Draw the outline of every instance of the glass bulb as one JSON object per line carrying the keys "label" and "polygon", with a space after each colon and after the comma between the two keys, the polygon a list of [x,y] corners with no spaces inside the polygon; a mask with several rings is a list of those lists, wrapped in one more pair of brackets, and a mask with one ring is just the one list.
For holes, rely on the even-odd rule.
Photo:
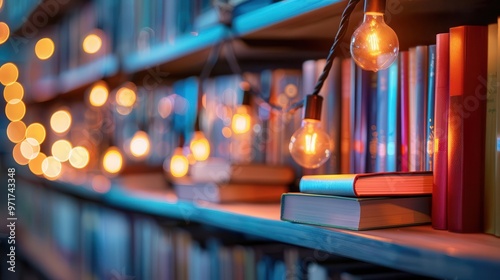
{"label": "glass bulb", "polygon": [[238,107],[236,112],[233,116],[232,119],[232,123],[231,127],[233,132],[236,134],[243,134],[249,131],[251,126],[251,118],[250,113],[249,115],[250,110],[249,106],[245,105],[243,105]]}
{"label": "glass bulb", "polygon": [[193,135],[193,137],[190,143],[190,148],[193,155],[196,161],[204,161],[209,157],[210,153],[210,145],[206,137],[205,136],[202,131],[195,131]]}
{"label": "glass bulb", "polygon": [[185,176],[188,172],[189,168],[189,163],[188,159],[184,156],[182,147],[177,147],[174,151],[169,163],[170,164],[169,169],[165,168],[165,170],[169,170],[171,175],[174,177],[181,177]]}
{"label": "glass bulb", "polygon": [[332,149],[332,143],[328,135],[321,127],[321,122],[313,119],[304,119],[301,126],[292,136],[290,141],[289,148],[292,158],[300,165],[306,168],[317,168],[327,161],[331,155]]}
{"label": "glass bulb", "polygon": [[365,70],[376,71],[388,68],[396,59],[398,55],[399,47],[398,37],[392,28],[387,25],[384,20],[384,14],[377,12],[365,12],[363,23],[354,31],[351,40],[350,48],[352,57],[359,66]]}

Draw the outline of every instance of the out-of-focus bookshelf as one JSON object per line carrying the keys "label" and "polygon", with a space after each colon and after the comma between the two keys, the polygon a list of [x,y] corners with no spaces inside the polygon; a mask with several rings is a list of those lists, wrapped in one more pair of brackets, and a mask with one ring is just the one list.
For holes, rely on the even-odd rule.
{"label": "out-of-focus bookshelf", "polygon": [[[278,204],[255,205],[251,204],[219,205],[179,201],[166,185],[160,171],[153,183],[145,179],[131,180],[131,174],[113,178],[110,188],[93,188],[73,170],[73,182],[47,180],[29,175],[27,167],[19,167],[19,177],[24,177],[19,189],[24,223],[21,236],[23,250],[42,271],[56,279],[140,275],[146,278],[152,272],[140,264],[140,256],[162,256],[166,263],[176,254],[196,247],[172,248],[170,243],[188,238],[174,229],[178,227],[188,231],[190,223],[206,228],[208,237],[211,227],[230,232],[244,244],[273,242],[292,245],[288,249],[307,247],[312,262],[323,261],[318,255],[341,256],[424,276],[440,278],[486,279],[500,273],[500,240],[486,234],[458,234],[433,230],[429,225],[358,232],[280,222]],[[184,86],[192,81],[186,77],[199,75],[212,47],[219,42],[230,39],[243,69],[258,72],[271,68],[300,68],[304,60],[324,58],[335,33],[345,1],[333,0],[243,1],[233,21],[231,32],[222,24],[214,21],[196,22],[196,17],[210,12],[209,1],[78,1],[47,0],[43,1],[24,1],[15,10],[11,0],[5,10],[9,12],[6,21],[14,26],[13,37],[27,39],[22,42],[26,56],[15,58],[22,65],[19,76],[25,88],[32,120],[44,115],[47,107],[64,105],[74,109],[77,115],[85,115],[82,105],[89,86],[103,78],[114,88],[131,79],[144,91],[143,98],[156,105],[155,92],[161,97],[169,95],[182,80]],[[388,1],[387,21],[397,32],[403,49],[419,44],[430,44],[438,33],[460,24],[489,24],[500,13],[498,4],[493,1],[456,1]],[[95,28],[105,31],[104,48],[94,56],[79,52],[82,37]],[[35,38],[52,37],[56,43],[56,58],[41,62],[32,54]],[[130,129],[127,117],[115,117],[117,128],[113,139],[119,142]],[[138,127],[158,116],[149,116],[147,104],[134,117]],[[166,156],[175,146],[175,140],[164,134],[157,134],[168,147],[156,156]],[[34,37],[28,38],[25,27],[40,20],[45,14],[47,23],[39,22]],[[213,71],[214,75],[232,74],[225,63],[218,63]],[[163,158],[157,158],[146,163],[132,162],[136,167],[159,166]],[[358,23],[362,17],[362,5],[358,5],[350,21]],[[176,127],[175,116],[158,121]],[[156,244],[164,244],[165,252],[151,253]],[[206,256],[199,254],[195,264],[203,267]],[[95,257],[104,251],[114,250],[114,254]],[[143,241],[156,234],[157,243]],[[157,275],[169,276],[170,271],[156,271]],[[51,257],[45,259],[39,252],[46,250]],[[176,276],[188,274],[186,265]],[[58,259],[58,268],[46,259]],[[27,14],[24,25],[17,20]],[[356,24],[351,24],[347,33],[351,34]],[[202,241],[203,250],[210,247]],[[161,88],[160,83],[174,89]],[[150,80],[154,82],[154,90],[149,85]],[[74,133],[71,137],[78,138],[80,134]]]}

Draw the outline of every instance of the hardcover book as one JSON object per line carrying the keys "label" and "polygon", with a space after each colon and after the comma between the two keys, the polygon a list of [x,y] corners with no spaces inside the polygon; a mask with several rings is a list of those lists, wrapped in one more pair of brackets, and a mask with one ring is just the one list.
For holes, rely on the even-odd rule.
{"label": "hardcover book", "polygon": [[432,193],[433,177],[432,172],[387,172],[383,173],[347,174],[319,175],[313,175],[303,176],[299,184],[299,188],[301,192],[318,194],[324,194],[353,197],[386,196],[419,195]]}
{"label": "hardcover book", "polygon": [[447,163],[448,131],[449,92],[449,33],[442,33],[436,35],[436,66],[435,89],[434,132],[434,150],[433,173],[434,175],[432,213],[432,226],[436,229],[447,229]]}
{"label": "hardcover book", "polygon": [[243,202],[262,203],[279,202],[282,194],[287,192],[289,188],[285,185],[265,184],[224,183],[204,182],[193,182],[189,180],[178,180],[173,183],[174,190],[178,198],[183,200],[200,201],[215,203],[230,203]]}
{"label": "hardcover book", "polygon": [[448,230],[455,232],[483,232],[483,226],[484,156],[486,102],[486,86],[482,84],[480,79],[486,77],[487,73],[487,26],[460,26],[450,28],[450,109],[448,131]]}
{"label": "hardcover book", "polygon": [[313,194],[295,193],[285,193],[281,199],[281,220],[299,223],[356,230],[367,230],[381,228],[413,225],[426,223],[430,222],[431,196],[399,197],[381,197],[359,198]]}

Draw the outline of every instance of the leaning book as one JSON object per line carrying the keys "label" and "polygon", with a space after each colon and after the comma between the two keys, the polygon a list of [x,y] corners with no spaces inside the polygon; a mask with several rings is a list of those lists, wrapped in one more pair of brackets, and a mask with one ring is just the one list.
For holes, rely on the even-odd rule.
{"label": "leaning book", "polygon": [[391,227],[395,227],[415,225],[429,223],[431,220],[431,196],[387,197],[371,197],[363,198],[297,193],[290,193],[282,194],[281,203],[281,220],[305,224],[355,230],[367,230]]}

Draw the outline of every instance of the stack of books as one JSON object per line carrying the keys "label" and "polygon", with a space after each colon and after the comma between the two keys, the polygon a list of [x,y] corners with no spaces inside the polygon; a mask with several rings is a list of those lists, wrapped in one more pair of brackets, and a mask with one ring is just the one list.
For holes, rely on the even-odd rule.
{"label": "stack of books", "polygon": [[383,173],[322,175],[311,175],[303,176],[299,184],[300,192],[292,192],[284,194],[281,201],[281,219],[287,221],[315,225],[356,230],[365,230],[381,228],[413,225],[431,222],[431,197],[433,182],[432,172],[385,172]]}
{"label": "stack of books", "polygon": [[218,203],[226,203],[245,202],[260,203],[279,202],[282,194],[289,191],[289,185],[294,181],[295,177],[292,167],[282,165],[273,165],[249,163],[247,164],[236,164],[222,159],[212,158],[206,161],[197,163],[190,167],[190,175],[173,181],[173,187],[176,194],[179,199],[185,200]]}

